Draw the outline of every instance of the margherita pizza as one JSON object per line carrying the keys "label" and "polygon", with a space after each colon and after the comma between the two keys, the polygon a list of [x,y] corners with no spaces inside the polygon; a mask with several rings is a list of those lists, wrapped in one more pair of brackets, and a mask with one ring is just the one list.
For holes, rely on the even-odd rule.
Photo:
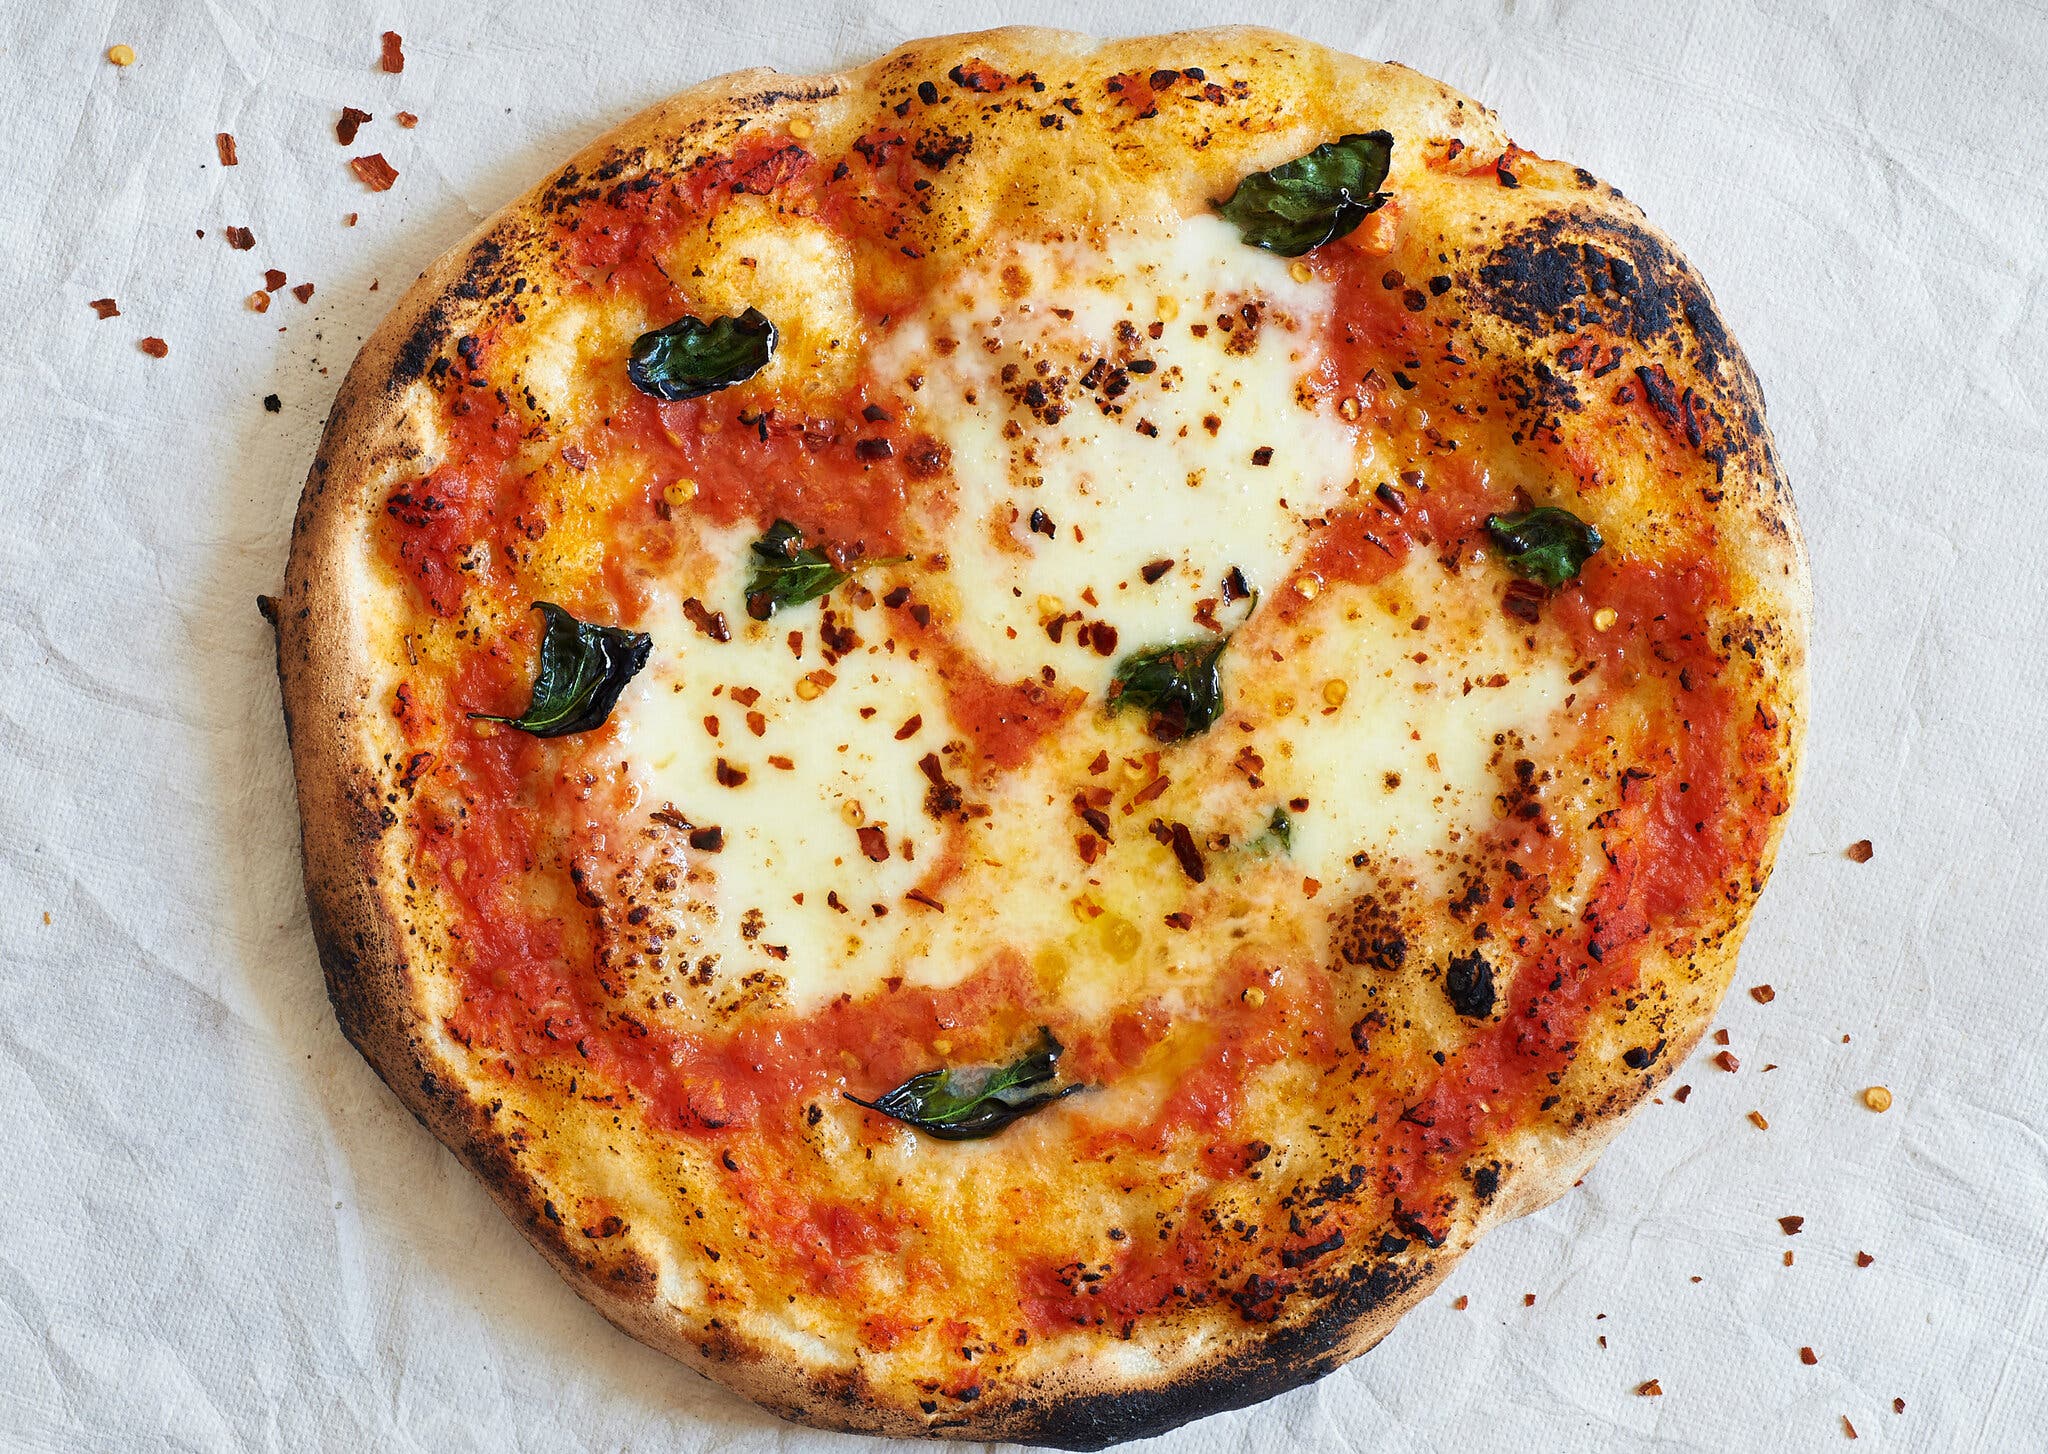
{"label": "margherita pizza", "polygon": [[1272,1395],[1367,1350],[1491,1227],[1557,1197],[1701,1033],[1725,989],[1788,808],[1805,713],[1806,560],[1753,377],[1700,278],[1615,189],[1513,145],[1488,111],[1434,81],[1270,32],[1234,29],[1107,43],[1029,29],[917,42],[857,71],[806,80],[748,71],[688,91],[617,129],[436,264],[365,347],[340,394],[304,495],[276,619],[315,923],[340,1024],[398,1095],[470,1166],[562,1276],[618,1326],[787,1416],[830,1427],[1095,1447]]}

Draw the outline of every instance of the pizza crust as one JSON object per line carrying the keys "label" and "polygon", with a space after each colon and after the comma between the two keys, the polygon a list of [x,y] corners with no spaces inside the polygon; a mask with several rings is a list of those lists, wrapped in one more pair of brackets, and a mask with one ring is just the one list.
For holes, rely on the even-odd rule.
{"label": "pizza crust", "polygon": [[[741,1317],[710,1334],[664,1299],[659,1270],[624,1237],[598,1247],[562,1226],[541,1186],[467,1078],[419,993],[409,949],[406,867],[390,765],[403,746],[381,706],[391,669],[370,655],[379,592],[364,534],[393,481],[439,451],[424,372],[470,324],[488,314],[501,281],[517,275],[534,243],[521,221],[546,209],[557,178],[512,203],[429,268],[363,348],[338,396],[299,507],[283,591],[274,604],[279,670],[297,778],[309,903],[331,998],[343,1030],[404,1104],[482,1180],[512,1220],[573,1288],[616,1326],[784,1416],[823,1427],[896,1435],[956,1434],[1085,1450],[1161,1432],[1208,1413],[1243,1406],[1319,1377],[1370,1348],[1437,1285],[1487,1229],[1550,1203],[1578,1180],[1666,1071],[1697,1043],[1733,972],[1742,927],[1783,828],[1778,816],[1754,879],[1686,963],[1651,950],[1642,973],[1683,993],[1683,1010],[1668,1017],[1668,1050],[1647,1073],[1578,1088],[1591,1114],[1569,1134],[1525,1133],[1491,1204],[1464,1203],[1441,1249],[1254,1330],[1221,1315],[1208,1347],[1148,1374],[1132,1374],[1110,1339],[1048,1381],[928,1415],[899,1390],[871,1387],[859,1372],[809,1365]],[[1788,794],[1806,713],[1805,648],[1809,607],[1806,552],[1765,421],[1761,391],[1697,275],[1630,202],[1589,178],[1573,193],[1502,191],[1493,281],[1474,283],[1473,296],[1501,348],[1524,347],[1549,336],[1558,299],[1550,248],[1596,237],[1633,260],[1652,293],[1668,301],[1665,331],[1643,337],[1676,386],[1694,390],[1727,425],[1716,526],[1750,576],[1742,595],[1757,603],[1765,699],[1792,724],[1782,764]],[[1379,125],[1450,116],[1475,152],[1500,152],[1509,142],[1484,108],[1410,72],[1334,54],[1272,31],[1234,28],[1105,44],[1058,32],[1019,28],[912,43],[864,68],[812,79],[748,70],[690,89],[634,118],[581,153],[561,176],[599,176],[620,158],[686,157],[745,128],[804,114],[820,126],[873,89],[980,57],[1010,70],[1052,71],[1085,61],[1092,72],[1188,63],[1310,77],[1325,88],[1319,117],[1360,115]]]}

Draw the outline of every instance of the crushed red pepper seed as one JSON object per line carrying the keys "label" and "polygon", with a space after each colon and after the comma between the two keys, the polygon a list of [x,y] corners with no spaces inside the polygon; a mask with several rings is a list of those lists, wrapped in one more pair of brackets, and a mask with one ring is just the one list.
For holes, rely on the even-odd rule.
{"label": "crushed red pepper seed", "polygon": [[1872,842],[1868,839],[1862,839],[1852,844],[1846,851],[1846,856],[1852,861],[1860,864],[1870,861],[1874,853]]}

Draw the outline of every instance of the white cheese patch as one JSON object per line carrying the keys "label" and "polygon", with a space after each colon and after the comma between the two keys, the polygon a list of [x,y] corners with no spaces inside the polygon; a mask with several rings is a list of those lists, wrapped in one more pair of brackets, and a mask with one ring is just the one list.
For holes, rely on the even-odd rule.
{"label": "white cheese patch", "polygon": [[[786,609],[764,624],[748,620],[741,604],[750,531],[705,532],[706,547],[725,564],[707,585],[703,605],[724,611],[733,640],[715,643],[687,622],[679,602],[667,602],[643,623],[658,644],[649,666],[621,698],[622,750],[640,776],[644,811],[671,805],[693,825],[723,829],[723,849],[687,857],[715,880],[705,913],[691,915],[685,941],[671,948],[684,961],[715,955],[722,984],[756,972],[781,978],[794,1002],[808,1003],[881,980],[919,940],[918,918],[930,912],[904,899],[931,867],[941,839],[922,807],[930,783],[917,764],[950,737],[943,697],[931,672],[873,641],[885,623],[880,609],[851,616],[863,645],[829,667],[820,652],[820,605]],[[880,829],[888,856],[877,863],[864,853],[859,827]],[[719,759],[746,776],[736,787],[720,784]],[[804,633],[800,658],[787,645],[792,630]],[[750,707],[734,696],[734,688],[760,693]],[[923,725],[900,741],[896,734],[918,716]],[[748,724],[759,713],[760,735]]]}
{"label": "white cheese patch", "polygon": [[[763,973],[797,1010],[875,991],[886,977],[943,986],[1014,952],[1079,1015],[1104,1016],[1147,999],[1169,1011],[1197,1001],[1240,945],[1264,942],[1320,953],[1326,912],[1343,908],[1358,853],[1438,885],[1459,842],[1495,821],[1502,763],[1543,752],[1570,691],[1569,664],[1530,650],[1484,565],[1455,576],[1424,550],[1376,586],[1329,582],[1312,601],[1287,598],[1315,516],[1352,500],[1345,486],[1373,470],[1375,442],[1298,392],[1332,308],[1328,290],[1204,216],[1167,235],[1021,245],[987,259],[876,343],[867,364],[950,447],[957,507],[940,525],[949,568],[901,572],[998,683],[1054,675],[1088,698],[1019,771],[985,778],[969,752],[945,756],[945,770],[982,812],[965,829],[929,817],[920,759],[966,738],[931,667],[887,646],[893,613],[829,602],[862,643],[828,668],[820,656],[818,603],[750,623],[741,605],[751,529],[701,533],[714,575],[689,587],[729,619],[733,640],[711,642],[668,600],[646,620],[658,650],[617,708],[646,811],[670,803],[692,823],[723,828],[722,851],[687,855],[699,873],[674,954],[691,964],[716,954],[721,983]],[[1108,714],[1103,697],[1118,659],[1147,645],[1206,637],[1194,616],[1234,565],[1266,596],[1224,655],[1225,713],[1209,733],[1165,747],[1148,739],[1141,713]],[[1114,650],[1049,639],[1043,621],[1055,609],[1115,628]],[[1151,824],[1185,824],[1205,846],[1207,882],[1197,889]],[[1112,839],[1082,851],[1076,793],[1106,790]],[[935,890],[944,911],[911,901],[951,845],[961,867]],[[1287,845],[1258,841],[1275,811],[1300,798]],[[856,827],[882,827],[888,855],[871,861]],[[1170,782],[1144,797],[1151,752]],[[1184,905],[1201,908],[1191,929],[1165,922]],[[1148,585],[1139,568],[1164,558],[1174,567]],[[1226,627],[1244,619],[1243,604],[1217,609]],[[1034,509],[1055,527],[1051,539],[1030,529]],[[719,757],[747,779],[720,785]]]}
{"label": "white cheese patch", "polygon": [[[1201,215],[1164,234],[1020,244],[995,254],[936,296],[927,315],[903,321],[870,355],[882,378],[923,376],[913,398],[925,424],[951,447],[957,506],[944,540],[963,598],[959,625],[970,647],[1005,680],[1036,674],[1049,662],[1070,682],[1098,694],[1108,683],[1114,662],[1076,644],[1070,627],[1056,648],[1043,630],[1046,616],[1074,611],[1112,625],[1123,648],[1193,635],[1196,600],[1217,597],[1224,570],[1236,565],[1255,589],[1278,583],[1300,532],[1299,518],[1334,502],[1359,468],[1360,441],[1328,400],[1308,409],[1296,399],[1300,381],[1317,367],[1332,302],[1327,283],[1296,280],[1287,261],[1246,245],[1226,222]],[[1162,559],[1175,564],[1150,585],[1140,569]],[[1105,393],[1121,365],[1121,393]]]}

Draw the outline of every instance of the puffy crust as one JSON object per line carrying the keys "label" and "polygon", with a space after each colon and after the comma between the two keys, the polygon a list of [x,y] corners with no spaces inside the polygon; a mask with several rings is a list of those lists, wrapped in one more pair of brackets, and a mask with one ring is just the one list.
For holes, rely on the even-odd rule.
{"label": "puffy crust", "polygon": [[[1489,112],[1435,82],[1261,29],[1232,28],[1098,44],[1075,34],[1019,28],[914,42],[859,70],[808,79],[747,70],[687,90],[627,122],[482,226],[427,270],[364,347],[339,392],[300,503],[282,596],[263,605],[277,628],[278,664],[297,778],[309,905],[331,998],[343,1030],[406,1106],[479,1177],[536,1248],[610,1322],[786,1417],[825,1427],[897,1435],[961,1434],[1088,1450],[1259,1400],[1318,1377],[1372,1347],[1490,1227],[1544,1206],[1573,1185],[1667,1070],[1697,1043],[1731,977],[1745,919],[1777,847],[1782,807],[1756,872],[1685,960],[1652,949],[1642,971],[1674,996],[1659,1026],[1667,1048],[1643,1073],[1610,1083],[1572,1073],[1580,1120],[1564,1135],[1533,1127],[1506,1151],[1499,1195],[1462,1202],[1441,1249],[1400,1265],[1358,1258],[1342,1288],[1253,1330],[1220,1316],[1207,1348],[1145,1378],[1117,1371],[1106,1356],[1037,1388],[1004,1392],[933,1416],[897,1390],[871,1388],[860,1373],[807,1366],[736,1318],[704,1325],[661,1296],[657,1267],[625,1236],[600,1245],[572,1238],[486,1093],[472,1085],[419,988],[408,929],[407,854],[392,783],[403,746],[378,701],[391,676],[371,652],[379,596],[366,531],[395,478],[430,466],[439,444],[424,374],[544,251],[536,221],[574,187],[694,156],[752,125],[814,116],[821,130],[858,98],[981,59],[1014,72],[1086,65],[1093,75],[1197,61],[1222,72],[1271,78],[1317,95],[1306,116],[1272,120],[1273,130],[1336,129],[1331,116],[1431,128],[1489,156],[1509,145]],[[1737,583],[1756,671],[1751,700],[1788,720],[1779,763],[1788,798],[1806,716],[1805,645],[1810,607],[1805,548],[1763,415],[1762,392],[1699,277],[1633,204],[1587,174],[1511,152],[1525,186],[1502,186],[1491,216],[1459,218],[1469,260],[1454,275],[1475,332],[1532,360],[1531,412],[1577,410],[1575,378],[1546,366],[1569,341],[1574,314],[1589,307],[1634,338],[1666,373],[1645,381],[1717,464],[1716,530],[1748,580]],[[1643,283],[1625,299],[1587,286],[1594,248],[1633,267]],[[1196,164],[1220,171],[1240,163],[1195,151]],[[1492,249],[1472,257],[1470,239],[1491,236]]]}

